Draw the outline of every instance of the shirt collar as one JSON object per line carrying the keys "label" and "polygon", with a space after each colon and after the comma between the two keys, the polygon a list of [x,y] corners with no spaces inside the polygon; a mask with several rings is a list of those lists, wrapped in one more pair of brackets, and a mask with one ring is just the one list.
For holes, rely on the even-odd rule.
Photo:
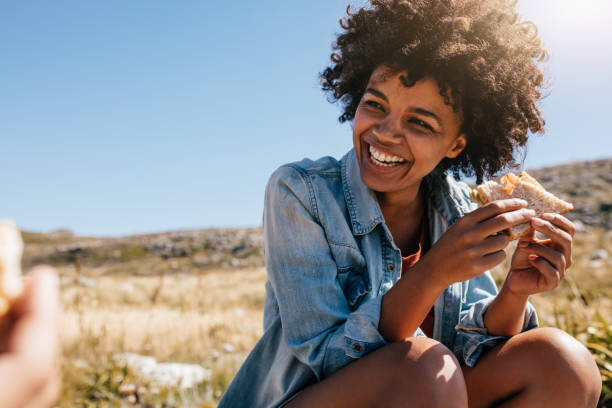
{"label": "shirt collar", "polygon": [[341,159],[341,172],[344,194],[352,225],[352,231],[354,235],[361,235],[366,234],[373,230],[376,226],[384,220],[379,204],[374,192],[362,182],[359,165],[353,148]]}
{"label": "shirt collar", "polygon": [[[360,169],[354,149],[351,149],[341,160],[341,172],[344,194],[351,221],[353,235],[363,235],[370,232],[384,220],[378,201],[374,192],[365,185],[361,178]],[[435,209],[446,221],[449,226],[465,213],[456,183],[451,177],[437,170],[435,170],[423,179],[423,185],[426,194],[428,207]]]}

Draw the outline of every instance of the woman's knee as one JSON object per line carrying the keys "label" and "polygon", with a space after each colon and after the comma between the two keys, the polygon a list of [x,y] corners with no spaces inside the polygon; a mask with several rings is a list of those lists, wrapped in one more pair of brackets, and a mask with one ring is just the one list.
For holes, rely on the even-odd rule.
{"label": "woman's knee", "polygon": [[557,394],[580,395],[584,396],[586,406],[594,406],[600,395],[602,383],[600,374],[594,359],[586,347],[567,333],[555,328],[542,328],[529,331],[529,336],[524,336],[521,346],[525,348],[531,361],[537,362],[539,368],[535,370],[529,368],[525,370],[533,370],[534,376],[544,382],[547,388],[553,390]]}
{"label": "woman's knee", "polygon": [[418,398],[417,406],[439,407],[446,407],[451,400],[455,406],[459,407],[463,406],[467,407],[467,391],[460,364],[452,352],[441,343],[430,338],[422,337],[413,337],[400,342],[395,342],[388,346],[392,362],[392,380],[389,385],[389,395],[394,395],[403,400]]}

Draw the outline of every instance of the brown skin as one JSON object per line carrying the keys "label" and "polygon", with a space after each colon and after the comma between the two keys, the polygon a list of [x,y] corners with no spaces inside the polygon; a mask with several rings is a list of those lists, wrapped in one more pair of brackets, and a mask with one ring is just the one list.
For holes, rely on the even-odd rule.
{"label": "brown skin", "polygon": [[39,266],[32,269],[24,281],[24,292],[12,307],[9,317],[11,323],[0,332],[0,379],[0,406],[8,408],[49,408],[58,398],[61,386],[61,379],[59,367],[59,317],[58,278],[54,269],[46,266]]}
{"label": "brown skin", "polygon": [[538,328],[513,336],[507,341],[495,347],[480,358],[475,367],[461,366],[451,351],[435,340],[425,337],[412,337],[380,348],[346,366],[329,377],[306,388],[285,406],[291,408],[313,407],[330,408],[398,408],[403,407],[452,408],[524,407],[595,408],[601,391],[601,379],[599,371],[588,350],[568,334],[555,328]]}
{"label": "brown skin", "polygon": [[[450,227],[415,266],[404,273],[399,281],[383,296],[379,332],[391,343],[350,364],[324,380],[308,387],[286,406],[294,408],[305,406],[336,407],[397,407],[410,406],[447,407],[449,400],[457,407],[469,407],[487,407],[504,401],[504,407],[525,406],[594,407],[601,388],[601,379],[595,363],[586,348],[562,331],[554,329],[536,329],[522,333],[527,297],[531,294],[553,289],[563,277],[571,259],[571,238],[575,229],[572,223],[560,215],[544,215],[542,220],[534,217],[534,212],[525,208],[526,201],[513,199],[492,202],[463,217]],[[354,144],[364,183],[376,192],[383,215],[396,244],[405,253],[416,246],[424,208],[420,186],[422,179],[445,157],[456,157],[465,146],[465,136],[459,133],[461,118],[441,99],[435,80],[425,79],[408,88],[402,85],[397,74],[392,75],[382,66],[373,72],[368,88],[375,91],[365,93],[357,110],[354,123]],[[448,349],[433,339],[412,336],[440,294],[452,283],[467,280],[481,274],[504,260],[508,237],[496,233],[530,220],[536,230],[545,234],[551,239],[537,242],[533,235],[524,237],[514,254],[507,280],[485,314],[485,325],[490,333],[514,337],[485,354],[474,368],[462,366]],[[406,163],[392,170],[379,170],[369,162],[369,144],[385,153],[406,159]],[[417,113],[417,107],[436,114],[439,120]],[[557,381],[561,371],[563,387],[551,386],[551,379]]]}
{"label": "brown skin", "polygon": [[538,328],[512,336],[509,340],[495,347],[481,357],[474,367],[461,366],[468,393],[470,408],[502,407],[507,408],[540,407],[571,408],[585,407],[595,408],[601,392],[602,382],[598,368],[589,351],[579,342],[564,331],[554,328]]}

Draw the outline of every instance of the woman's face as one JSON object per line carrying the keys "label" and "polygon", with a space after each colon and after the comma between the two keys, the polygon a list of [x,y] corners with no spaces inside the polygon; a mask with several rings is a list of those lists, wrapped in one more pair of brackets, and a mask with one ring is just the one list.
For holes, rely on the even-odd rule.
{"label": "woman's face", "polygon": [[434,169],[444,157],[453,158],[460,154],[466,144],[465,134],[460,134],[461,118],[449,105],[445,104],[436,81],[428,78],[422,79],[410,87],[406,87],[400,79],[403,73],[391,73],[387,67],[382,66],[373,71],[366,89],[357,109],[353,123],[353,141],[361,172],[362,181],[374,191],[386,193],[390,192],[413,191],[415,186],[419,186],[422,179]]}

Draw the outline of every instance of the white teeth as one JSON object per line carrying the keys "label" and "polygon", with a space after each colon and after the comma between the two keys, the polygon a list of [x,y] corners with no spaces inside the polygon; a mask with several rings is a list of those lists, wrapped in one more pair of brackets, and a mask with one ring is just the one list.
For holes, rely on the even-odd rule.
{"label": "white teeth", "polygon": [[379,151],[374,148],[371,144],[369,150],[373,159],[377,164],[385,167],[389,167],[400,164],[404,163],[406,159],[403,159],[397,156],[393,156]]}

